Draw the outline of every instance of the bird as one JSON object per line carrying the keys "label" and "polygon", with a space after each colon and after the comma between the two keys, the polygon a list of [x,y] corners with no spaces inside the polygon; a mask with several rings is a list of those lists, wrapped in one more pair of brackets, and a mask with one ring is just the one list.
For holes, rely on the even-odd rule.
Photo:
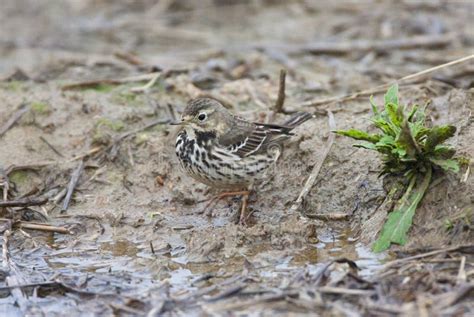
{"label": "bird", "polygon": [[215,202],[225,197],[232,196],[242,196],[242,203],[239,223],[245,226],[247,218],[246,213],[248,197],[256,181],[267,178],[270,171],[282,153],[283,145],[293,134],[291,130],[315,116],[306,112],[297,112],[287,121],[280,125],[252,122],[235,115],[227,109],[217,100],[210,98],[198,98],[189,101],[181,115],[181,120],[170,124],[182,126],[176,137],[175,151],[181,166],[187,174],[199,182],[206,184],[210,187],[224,191],[212,199],[205,209]]}

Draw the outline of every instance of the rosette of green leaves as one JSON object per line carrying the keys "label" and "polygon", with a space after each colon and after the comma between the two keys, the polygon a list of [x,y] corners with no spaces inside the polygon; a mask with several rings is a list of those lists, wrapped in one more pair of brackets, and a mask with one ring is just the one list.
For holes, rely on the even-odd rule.
{"label": "rosette of green leaves", "polygon": [[417,207],[428,187],[431,180],[433,168],[448,171],[459,172],[459,162],[452,158],[455,153],[454,148],[443,143],[455,134],[456,128],[451,125],[447,125],[428,127],[426,123],[425,109],[415,105],[409,110],[399,104],[398,91],[398,85],[392,85],[384,96],[384,106],[381,112],[371,98],[373,114],[371,121],[379,131],[378,133],[368,133],[364,131],[354,129],[334,131],[338,134],[362,141],[354,146],[379,152],[382,156],[383,165],[381,175],[403,175],[408,178],[408,186],[405,193],[389,216],[379,237],[374,246],[374,251],[381,251],[387,249],[392,242],[403,245],[406,241],[406,235],[411,225],[413,216]]}

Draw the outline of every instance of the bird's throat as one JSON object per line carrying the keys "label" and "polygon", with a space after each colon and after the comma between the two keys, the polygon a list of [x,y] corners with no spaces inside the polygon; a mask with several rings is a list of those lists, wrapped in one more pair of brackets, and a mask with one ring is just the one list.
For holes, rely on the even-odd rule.
{"label": "bird's throat", "polygon": [[197,144],[208,144],[214,140],[215,138],[216,140],[216,131],[199,131],[195,130],[194,132]]}

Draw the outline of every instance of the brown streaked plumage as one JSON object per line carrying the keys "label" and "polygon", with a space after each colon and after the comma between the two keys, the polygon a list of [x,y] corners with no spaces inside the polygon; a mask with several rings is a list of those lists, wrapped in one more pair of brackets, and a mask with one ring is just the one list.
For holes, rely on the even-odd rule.
{"label": "brown streaked plumage", "polygon": [[[282,125],[254,123],[233,115],[216,100],[208,98],[199,98],[190,101],[182,114],[181,122],[175,123],[183,126],[176,140],[176,153],[183,168],[193,178],[209,186],[223,190],[234,191],[240,195],[247,193],[256,180],[266,177],[268,170],[274,165],[281,153],[283,142],[292,135],[291,130],[314,116],[303,112],[294,115]],[[244,211],[247,197],[245,195],[241,215],[241,222],[245,222]]]}

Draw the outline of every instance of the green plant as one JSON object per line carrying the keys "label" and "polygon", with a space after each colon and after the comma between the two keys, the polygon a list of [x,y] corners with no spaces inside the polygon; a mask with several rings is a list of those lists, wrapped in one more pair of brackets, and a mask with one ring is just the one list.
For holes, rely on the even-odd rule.
{"label": "green plant", "polygon": [[99,83],[95,85],[91,85],[83,88],[79,88],[79,90],[92,90],[103,93],[108,93],[112,91],[115,87],[115,85],[106,83]]}
{"label": "green plant", "polygon": [[48,104],[44,102],[33,102],[32,101],[31,106],[32,111],[38,114],[43,114],[41,115],[49,114],[52,110],[49,104]]}
{"label": "green plant", "polygon": [[372,122],[380,132],[375,134],[371,134],[355,129],[334,131],[338,134],[350,137],[363,142],[353,146],[377,151],[382,155],[383,165],[381,175],[392,176],[402,176],[406,178],[407,185],[403,195],[396,204],[393,211],[389,215],[373,248],[376,253],[388,249],[392,243],[403,245],[407,242],[407,233],[411,225],[416,209],[428,188],[432,178],[433,169],[457,172],[459,171],[459,162],[452,158],[455,153],[454,148],[443,144],[446,140],[454,135],[456,128],[450,125],[428,127],[426,123],[425,109],[415,105],[409,109],[399,104],[397,84],[388,89],[384,97],[384,109],[380,113],[377,106],[370,98],[373,112]]}
{"label": "green plant", "polygon": [[113,120],[106,118],[99,118],[96,122],[95,127],[96,125],[96,128],[106,127],[111,129],[112,130],[117,132],[123,130],[124,126],[125,128],[125,124],[123,121],[117,120]]}

